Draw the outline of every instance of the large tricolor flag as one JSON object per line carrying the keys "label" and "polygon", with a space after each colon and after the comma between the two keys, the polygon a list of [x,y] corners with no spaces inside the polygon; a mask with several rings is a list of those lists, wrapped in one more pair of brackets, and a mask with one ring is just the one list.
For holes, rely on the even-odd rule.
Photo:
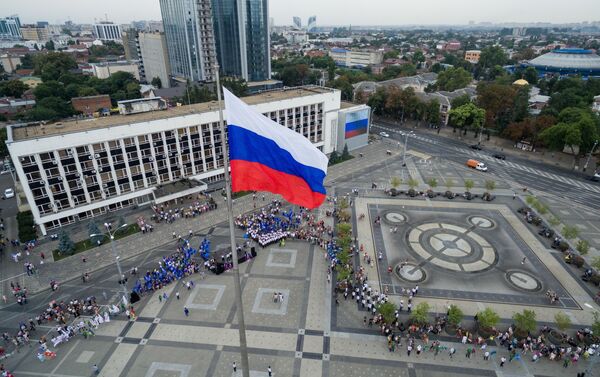
{"label": "large tricolor flag", "polygon": [[280,125],[256,111],[223,87],[227,122],[232,184],[232,191],[265,191],[281,195],[290,203],[309,208],[317,208],[324,200],[327,194],[323,183],[326,175],[328,161],[327,157],[302,135]]}

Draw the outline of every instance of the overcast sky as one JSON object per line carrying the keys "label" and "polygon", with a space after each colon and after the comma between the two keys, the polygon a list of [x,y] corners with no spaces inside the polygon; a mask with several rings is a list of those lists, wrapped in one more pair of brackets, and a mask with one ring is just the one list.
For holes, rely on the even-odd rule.
{"label": "overcast sky", "polygon": [[[556,23],[590,21],[600,20],[598,9],[598,0],[413,0],[269,0],[271,17],[275,19],[275,25],[291,25],[293,16],[300,16],[304,25],[309,16],[316,14],[318,25],[395,25],[418,24],[465,24],[472,20],[476,22],[549,22]],[[2,0],[2,16],[18,14],[24,24],[42,20],[52,23],[62,23],[67,20],[83,23],[88,23],[105,18],[118,23],[128,23],[133,20],[160,20],[159,0]]]}

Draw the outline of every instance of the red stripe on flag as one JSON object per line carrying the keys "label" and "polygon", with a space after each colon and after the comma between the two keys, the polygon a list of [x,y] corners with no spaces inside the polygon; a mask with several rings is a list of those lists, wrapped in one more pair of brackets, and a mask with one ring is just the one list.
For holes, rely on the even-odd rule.
{"label": "red stripe on flag", "polygon": [[246,191],[265,191],[280,195],[291,203],[308,208],[315,208],[320,206],[323,202],[326,196],[320,193],[312,191],[306,182],[300,177],[275,170],[259,163],[240,160],[230,160],[231,167],[232,189],[233,192]]}

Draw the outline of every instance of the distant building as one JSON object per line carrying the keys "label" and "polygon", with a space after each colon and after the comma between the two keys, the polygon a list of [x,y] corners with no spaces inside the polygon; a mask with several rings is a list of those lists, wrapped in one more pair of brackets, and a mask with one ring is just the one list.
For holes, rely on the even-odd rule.
{"label": "distant building", "polygon": [[105,109],[110,110],[112,106],[111,104],[111,100],[109,95],[95,95],[97,96],[76,97],[71,99],[71,103],[74,109],[78,112],[80,112],[86,115],[91,115],[97,112]]}
{"label": "distant building", "polygon": [[287,40],[289,44],[304,44],[308,42],[308,35],[305,31],[297,30],[288,30],[283,33],[283,37]]}
{"label": "distant building", "polygon": [[17,99],[5,97],[0,99],[0,114],[7,116],[19,113],[28,109],[32,108],[35,104],[35,100],[27,99]]}
{"label": "distant building", "polygon": [[338,48],[332,48],[329,52],[330,57],[333,59],[336,65],[344,67],[356,68],[369,67],[375,65],[381,64],[383,60],[383,52],[374,50],[353,50]]}
{"label": "distant building", "polygon": [[364,81],[354,84],[353,83],[354,91],[354,95],[360,92],[363,98],[367,98],[376,91],[380,87],[386,88],[391,86],[395,86],[401,89],[405,89],[409,87],[413,88],[417,92],[424,92],[426,87],[436,83],[438,74],[431,72],[413,76],[396,78],[394,79],[377,82],[371,81]]}
{"label": "distant building", "polygon": [[20,32],[21,25],[20,20],[18,16],[15,15],[10,17],[0,18],[0,39],[17,40],[21,39],[21,30]]}
{"label": "distant building", "polygon": [[270,79],[270,80],[247,82],[248,90],[248,94],[256,94],[265,91],[279,89],[283,88],[283,82],[278,80]]}
{"label": "distant building", "polygon": [[525,36],[527,31],[527,28],[523,27],[516,27],[512,29],[512,36],[519,37]]}
{"label": "distant building", "polygon": [[130,61],[136,61],[140,60],[139,47],[138,34],[139,34],[138,30],[134,29],[129,29],[122,32],[122,41],[124,48],[125,54],[125,58]]}
{"label": "distant building", "polygon": [[173,76],[198,82],[211,82],[215,80],[215,72],[214,67],[217,61],[214,38],[211,0],[160,0],[160,4],[164,30],[167,44],[170,66]]}
{"label": "distant building", "polygon": [[134,62],[120,61],[122,62],[112,62],[100,63],[92,64],[94,71],[94,76],[101,79],[105,79],[109,77],[113,74],[117,72],[130,72],[139,82],[140,78],[138,63]]}
{"label": "distant building", "polygon": [[455,40],[451,41],[449,41],[446,45],[444,49],[448,51],[457,51],[461,49],[461,44],[459,41]]}
{"label": "distant building", "polygon": [[139,41],[139,48],[141,56],[141,60],[143,67],[145,81],[149,83],[157,76],[161,81],[162,87],[166,88],[170,87],[170,81],[171,71],[166,40],[164,33],[152,32],[141,32],[138,37]]}
{"label": "distant building", "polygon": [[154,111],[167,110],[167,102],[163,99],[159,97],[150,97],[148,98],[143,98],[128,100],[120,101],[117,103],[120,115],[129,115],[149,112]]}
{"label": "distant building", "polygon": [[302,22],[300,17],[296,16],[294,16],[293,19],[293,27],[298,30],[301,30],[302,28]]}
{"label": "distant building", "polygon": [[317,20],[316,16],[312,16],[308,18],[307,28],[307,32],[312,33],[316,32],[317,25],[316,24],[316,20]]}
{"label": "distant building", "polygon": [[0,55],[0,63],[3,67],[5,72],[9,73],[13,73],[16,70],[17,66],[21,65],[21,56],[23,55],[17,54],[8,53],[6,54]]}
{"label": "distant building", "polygon": [[473,64],[477,64],[479,61],[481,54],[481,50],[467,50],[465,53],[465,60]]}
{"label": "distant building", "polygon": [[592,105],[592,110],[597,113],[600,113],[600,95],[594,97]]}
{"label": "distant building", "polygon": [[312,58],[318,57],[322,57],[327,56],[327,52],[326,52],[322,50],[309,50],[311,51],[307,51],[305,55]]}
{"label": "distant building", "polygon": [[23,40],[42,41],[49,41],[49,36],[48,29],[45,27],[38,27],[34,25],[23,25],[20,29]]}
{"label": "distant building", "polygon": [[103,41],[122,41],[122,35],[121,26],[108,21],[99,23],[93,25],[93,32],[95,37]]}
{"label": "distant building", "polygon": [[221,71],[224,75],[241,78],[247,81],[263,81],[271,78],[271,68],[268,0],[213,0],[212,8],[214,23],[214,33],[217,55]]}
{"label": "distant building", "polygon": [[580,75],[584,78],[595,77],[600,77],[600,56],[590,50],[575,48],[568,48],[564,49],[558,49],[535,58],[520,65],[522,68],[533,67],[537,70],[539,76],[552,75],[558,75],[562,77],[574,75]]}

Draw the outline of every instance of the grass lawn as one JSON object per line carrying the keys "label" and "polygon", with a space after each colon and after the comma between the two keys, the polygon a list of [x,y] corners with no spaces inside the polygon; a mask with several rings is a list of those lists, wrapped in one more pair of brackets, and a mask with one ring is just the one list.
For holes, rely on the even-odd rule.
{"label": "grass lawn", "polygon": [[[60,253],[58,249],[53,250],[53,256],[55,261],[63,259],[87,250],[97,247],[97,242],[92,242],[89,238],[75,243],[75,249],[72,255],[64,255]],[[136,224],[130,224],[122,230],[118,231],[115,235],[115,240],[121,239],[130,235],[140,232],[140,227]],[[102,245],[110,241],[106,235],[102,240]]]}

